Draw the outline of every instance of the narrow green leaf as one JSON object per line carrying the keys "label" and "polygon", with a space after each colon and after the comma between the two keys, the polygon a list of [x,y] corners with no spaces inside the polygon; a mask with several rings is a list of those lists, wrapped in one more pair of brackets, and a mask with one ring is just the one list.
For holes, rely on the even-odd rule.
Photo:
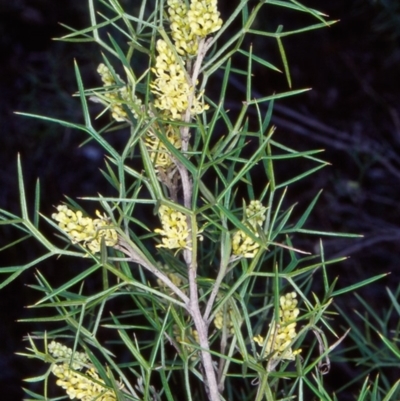
{"label": "narrow green leaf", "polygon": [[400,362],[400,350],[396,345],[395,343],[390,341],[384,336],[380,333],[379,332],[377,333],[382,340],[385,344],[393,353],[399,360],[399,364]]}
{"label": "narrow green leaf", "polygon": [[353,292],[357,289],[372,283],[385,277],[389,274],[388,273],[384,273],[384,274],[377,275],[347,287],[337,290],[332,293],[332,297],[335,297],[342,294],[349,292]]}
{"label": "narrow green leaf", "polygon": [[310,88],[307,88],[303,89],[294,90],[286,92],[281,92],[281,93],[268,96],[255,99],[249,102],[247,102],[248,105],[252,105],[252,104],[265,102],[273,100],[280,99],[297,95],[308,91],[312,89]]}
{"label": "narrow green leaf", "polygon": [[281,73],[282,71],[278,68],[264,59],[254,55],[255,54],[250,54],[250,53],[240,49],[239,48],[238,52],[248,57],[262,65],[277,72]]}
{"label": "narrow green leaf", "polygon": [[286,78],[290,89],[292,86],[290,72],[284,47],[280,36],[279,35],[284,27],[281,25],[279,25],[277,30],[276,33],[278,34],[276,38],[277,40],[279,50],[283,64]]}
{"label": "narrow green leaf", "polygon": [[293,229],[296,230],[300,229],[305,223],[308,219],[310,214],[314,207],[322,192],[322,189],[314,198],[309,205],[306,210],[295,225]]}
{"label": "narrow green leaf", "polygon": [[[399,387],[400,385],[400,380],[398,380],[390,389],[387,393],[383,400],[384,401],[391,401],[393,400],[393,396]],[[397,396],[398,398],[398,393]]]}

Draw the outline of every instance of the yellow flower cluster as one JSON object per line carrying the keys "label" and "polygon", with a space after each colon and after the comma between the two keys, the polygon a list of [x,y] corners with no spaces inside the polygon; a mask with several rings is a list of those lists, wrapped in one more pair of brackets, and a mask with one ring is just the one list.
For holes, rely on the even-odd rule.
{"label": "yellow flower cluster", "polygon": [[[274,320],[272,323],[271,328],[265,349],[264,357],[268,357],[273,352],[272,359],[279,359],[294,360],[296,355],[300,353],[301,349],[293,351],[290,345],[296,336],[296,319],[299,314],[299,310],[297,307],[296,292],[291,292],[280,297],[280,308],[279,313],[280,321],[277,327]],[[253,338],[260,346],[264,346],[265,339],[260,335]]]}
{"label": "yellow flower cluster", "polygon": [[[241,230],[238,230],[234,235],[232,239],[232,249],[234,255],[246,258],[254,258],[259,248],[259,244],[254,241],[251,237]],[[255,236],[258,237],[258,233],[254,233]]]}
{"label": "yellow flower cluster", "polygon": [[116,85],[116,81],[115,81],[114,77],[109,69],[105,64],[101,63],[98,66],[97,71],[99,74],[103,82],[104,86],[111,86]]}
{"label": "yellow flower cluster", "polygon": [[172,37],[175,43],[176,50],[180,55],[185,56],[186,54],[191,55],[196,55],[198,50],[198,41],[190,27],[188,16],[188,9],[184,0],[168,0],[167,4],[169,5],[168,11]]}
{"label": "yellow flower cluster", "polygon": [[87,366],[89,362],[89,359],[87,354],[83,352],[77,352],[77,351],[73,353],[73,350],[62,344],[54,341],[52,341],[48,346],[48,350],[52,356],[60,362],[64,362],[69,363],[72,369],[79,370],[86,365]]}
{"label": "yellow flower cluster", "polygon": [[114,247],[117,244],[118,238],[116,231],[110,227],[106,217],[101,215],[99,211],[96,211],[97,219],[92,219],[88,217],[84,217],[81,211],[74,212],[64,205],[59,205],[57,208],[58,213],[52,214],[52,218],[57,221],[60,228],[66,233],[73,243],[83,242],[84,246],[94,253],[100,252],[102,237],[106,246]]}
{"label": "yellow flower cluster", "polygon": [[157,245],[157,247],[161,247],[169,249],[175,249],[179,250],[182,249],[189,248],[190,239],[189,235],[189,231],[187,223],[186,217],[183,213],[176,211],[165,205],[161,205],[159,209],[159,214],[162,226],[162,229],[155,229],[154,231],[159,234],[163,236],[161,244]]}
{"label": "yellow flower cluster", "polygon": [[[184,63],[182,59],[180,64],[177,60],[173,51],[164,40],[159,39],[157,43],[158,56],[156,58],[156,66],[151,70],[155,73],[156,78],[151,85],[152,91],[156,96],[154,106],[163,112],[166,117],[175,120],[181,120],[183,114],[189,106],[189,99],[193,94],[195,89],[189,82],[186,72],[183,67]],[[193,96],[193,101],[191,107],[191,115],[197,115],[209,107],[204,104],[202,92],[197,97]]]}
{"label": "yellow flower cluster", "polygon": [[199,37],[205,37],[210,34],[217,31],[221,28],[223,22],[217,9],[217,0],[192,0],[188,14],[188,18],[190,27],[193,33]]}
{"label": "yellow flower cluster", "polygon": [[[105,64],[101,63],[98,67],[97,70],[103,82],[104,86],[107,90],[102,96],[101,98],[110,109],[113,118],[119,122],[125,121],[129,118],[128,114],[124,108],[124,106],[129,109],[135,118],[139,118],[138,111],[142,108],[142,103],[140,99],[136,97],[130,85],[126,85],[121,87],[116,87],[117,83],[109,69]],[[122,81],[120,77],[117,78]]]}
{"label": "yellow flower cluster", "polygon": [[261,226],[265,220],[266,207],[263,206],[261,202],[256,200],[252,200],[245,210],[246,217],[248,222],[253,226],[255,227],[256,225]]}
{"label": "yellow flower cluster", "polygon": [[229,307],[227,313],[224,314],[224,310],[220,309],[216,314],[214,319],[214,323],[215,327],[219,330],[222,330],[224,326],[227,328],[227,333],[230,334],[234,334],[234,328],[233,323],[230,316],[231,312],[232,311]]}
{"label": "yellow flower cluster", "polygon": [[[241,230],[239,230],[234,233],[232,240],[232,249],[234,255],[243,257],[248,258],[253,258],[257,252],[259,248],[259,244],[256,242],[244,232]],[[260,236],[259,235],[256,228],[260,227],[265,219],[266,208],[262,205],[260,201],[256,201],[252,200],[246,208],[245,212],[246,218],[245,223],[248,223],[253,230],[256,237]]]}
{"label": "yellow flower cluster", "polygon": [[[164,144],[154,132],[150,129],[146,132],[145,140],[146,146],[149,151],[149,155],[155,166],[157,170],[161,169],[165,172],[174,164],[171,158],[169,151]],[[177,149],[181,149],[181,140],[179,132],[172,125],[167,125],[165,135],[166,139]]]}
{"label": "yellow flower cluster", "polygon": [[195,84],[189,81],[184,67],[185,63],[183,59],[177,60],[176,54],[183,56],[195,56],[198,51],[198,44],[200,39],[219,29],[222,25],[222,21],[219,17],[216,0],[192,0],[189,10],[184,0],[168,0],[168,11],[171,29],[171,34],[174,41],[176,53],[165,41],[160,39],[157,43],[157,52],[156,65],[152,70],[157,77],[151,85],[152,91],[156,96],[155,107],[162,111],[165,116],[174,120],[180,120],[189,105],[189,98],[193,97],[190,111],[192,115],[200,114],[209,107],[204,104],[203,93],[194,96]]}
{"label": "yellow flower cluster", "polygon": [[52,365],[52,372],[57,378],[56,384],[65,390],[70,399],[76,399],[84,401],[116,401],[117,397],[114,391],[107,388],[104,381],[99,377],[95,368],[91,365],[83,374],[81,370],[88,365],[89,358],[85,353],[77,352],[73,354],[71,349],[59,343],[52,341],[48,348],[53,357],[58,360]]}
{"label": "yellow flower cluster", "polygon": [[198,45],[199,39],[203,38],[212,33],[220,29],[222,25],[222,20],[217,9],[217,0],[191,0],[189,11],[184,0],[168,0],[168,12],[170,21],[171,33],[177,52],[183,56],[187,55],[192,56],[196,55],[198,51]]}

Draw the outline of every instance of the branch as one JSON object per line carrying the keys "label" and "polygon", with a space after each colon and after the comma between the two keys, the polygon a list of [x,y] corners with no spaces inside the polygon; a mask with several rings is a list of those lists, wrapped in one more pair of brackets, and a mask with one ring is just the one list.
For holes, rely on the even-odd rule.
{"label": "branch", "polygon": [[119,250],[129,257],[130,260],[144,267],[144,268],[152,273],[164,283],[179,297],[180,297],[185,304],[185,309],[190,312],[188,309],[190,304],[190,300],[169,278],[154,266],[142,258],[130,245],[130,244],[120,237],[119,238],[118,245],[115,246],[115,249]]}

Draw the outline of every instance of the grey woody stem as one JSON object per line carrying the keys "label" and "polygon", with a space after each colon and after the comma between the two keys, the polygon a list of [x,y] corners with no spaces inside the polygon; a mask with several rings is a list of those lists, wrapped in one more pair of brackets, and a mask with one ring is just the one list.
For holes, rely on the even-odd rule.
{"label": "grey woody stem", "polygon": [[[190,293],[189,312],[193,320],[199,339],[199,344],[201,348],[201,359],[205,376],[206,390],[210,401],[220,401],[221,397],[218,387],[216,373],[210,351],[208,337],[208,323],[203,317],[200,308],[198,296],[197,275],[197,257],[196,253],[197,247],[193,243],[191,249],[185,249],[183,254],[188,270],[188,276]],[[198,55],[193,65],[190,84],[193,90],[188,99],[188,106],[183,119],[186,124],[192,120],[191,111],[195,95],[195,87],[200,71],[201,65],[209,46],[207,40],[203,39],[199,43],[199,48]],[[178,162],[177,163],[178,170],[180,174],[182,185],[184,202],[184,206],[190,210],[192,207],[192,189],[193,185],[188,171],[185,166]],[[187,125],[181,128],[182,150],[183,154],[187,152],[190,138],[189,130],[189,126]],[[187,216],[188,227],[191,234],[193,229],[191,219]],[[193,242],[197,241],[196,235],[193,235]]]}

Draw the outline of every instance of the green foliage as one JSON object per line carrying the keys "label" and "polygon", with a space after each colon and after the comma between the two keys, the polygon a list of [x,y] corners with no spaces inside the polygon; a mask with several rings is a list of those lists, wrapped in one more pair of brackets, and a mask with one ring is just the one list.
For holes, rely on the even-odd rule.
{"label": "green foliage", "polygon": [[[71,398],[75,383],[83,383],[76,398],[107,400],[201,400],[306,400],[313,395],[321,399],[335,399],[324,386],[323,376],[330,371],[330,355],[346,334],[346,330],[334,333],[332,300],[385,276],[381,275],[336,290],[337,278],[331,279],[330,266],[343,259],[325,260],[322,241],[317,255],[296,247],[298,236],[356,236],[348,234],[319,232],[306,227],[318,194],[297,218],[294,205],[287,205],[285,196],[292,186],[326,165],[317,151],[300,152],[276,142],[270,120],[275,100],[300,94],[308,89],[293,89],[282,37],[332,25],[323,14],[293,1],[261,1],[251,9],[247,0],[242,0],[220,26],[217,13],[206,36],[195,36],[198,53],[182,56],[170,32],[171,13],[162,0],[149,5],[146,0],[132,14],[116,0],[89,1],[91,26],[82,30],[71,30],[62,40],[79,43],[96,42],[104,53],[104,64],[99,70],[104,85],[91,89],[86,88],[76,63],[75,72],[84,121],[80,124],[29,114],[25,115],[87,133],[87,142],[94,141],[104,149],[105,167],[102,173],[115,195],[84,198],[78,202],[68,198],[56,221],[40,213],[40,192],[37,188],[33,212],[28,212],[22,165],[18,163],[21,216],[0,210],[0,223],[12,226],[22,234],[19,240],[2,247],[23,246],[24,241],[33,237],[43,245],[44,255],[24,265],[2,267],[3,287],[30,268],[51,257],[56,267],[58,257],[83,259],[87,268],[56,286],[38,269],[35,284],[29,286],[41,295],[33,306],[38,316],[28,321],[46,324],[46,332],[32,332],[25,357],[38,359],[51,365],[48,370],[27,382],[44,382],[43,395],[26,390],[31,399],[52,399],[52,383],[57,382]],[[257,99],[252,98],[252,64],[258,63],[275,72],[280,70],[244,45],[247,34],[276,40],[289,90]],[[309,15],[314,24],[293,31],[279,26],[274,33],[251,29],[261,7],[275,6]],[[397,392],[398,385],[382,380],[364,381],[358,400],[385,400]],[[226,108],[230,76],[237,74],[246,77],[247,89],[240,110],[234,114]],[[377,330],[389,358],[399,361],[399,349],[380,317],[378,329],[365,318],[366,329]],[[296,160],[299,167],[290,178],[280,181],[273,171],[276,161]],[[102,128],[96,128],[91,101],[104,105],[112,119]],[[373,343],[364,343],[362,364],[377,364]],[[208,85],[216,71],[223,71],[219,95],[214,99]],[[82,211],[83,201],[94,202],[100,211],[94,220]],[[49,241],[41,229],[44,224],[50,225],[59,238]],[[113,136],[128,132],[127,139],[121,150],[112,141]],[[348,318],[355,344],[365,341],[363,336]],[[237,53],[246,59],[246,68],[234,65]],[[268,114],[262,115],[258,105],[268,101]],[[316,279],[324,284],[317,296],[313,290]],[[59,355],[51,350],[60,348],[65,343],[69,346]],[[330,345],[326,337],[334,335],[338,342]],[[76,356],[83,352],[85,362],[77,363]],[[388,314],[400,309],[395,301]],[[313,167],[302,168],[304,159]]]}

